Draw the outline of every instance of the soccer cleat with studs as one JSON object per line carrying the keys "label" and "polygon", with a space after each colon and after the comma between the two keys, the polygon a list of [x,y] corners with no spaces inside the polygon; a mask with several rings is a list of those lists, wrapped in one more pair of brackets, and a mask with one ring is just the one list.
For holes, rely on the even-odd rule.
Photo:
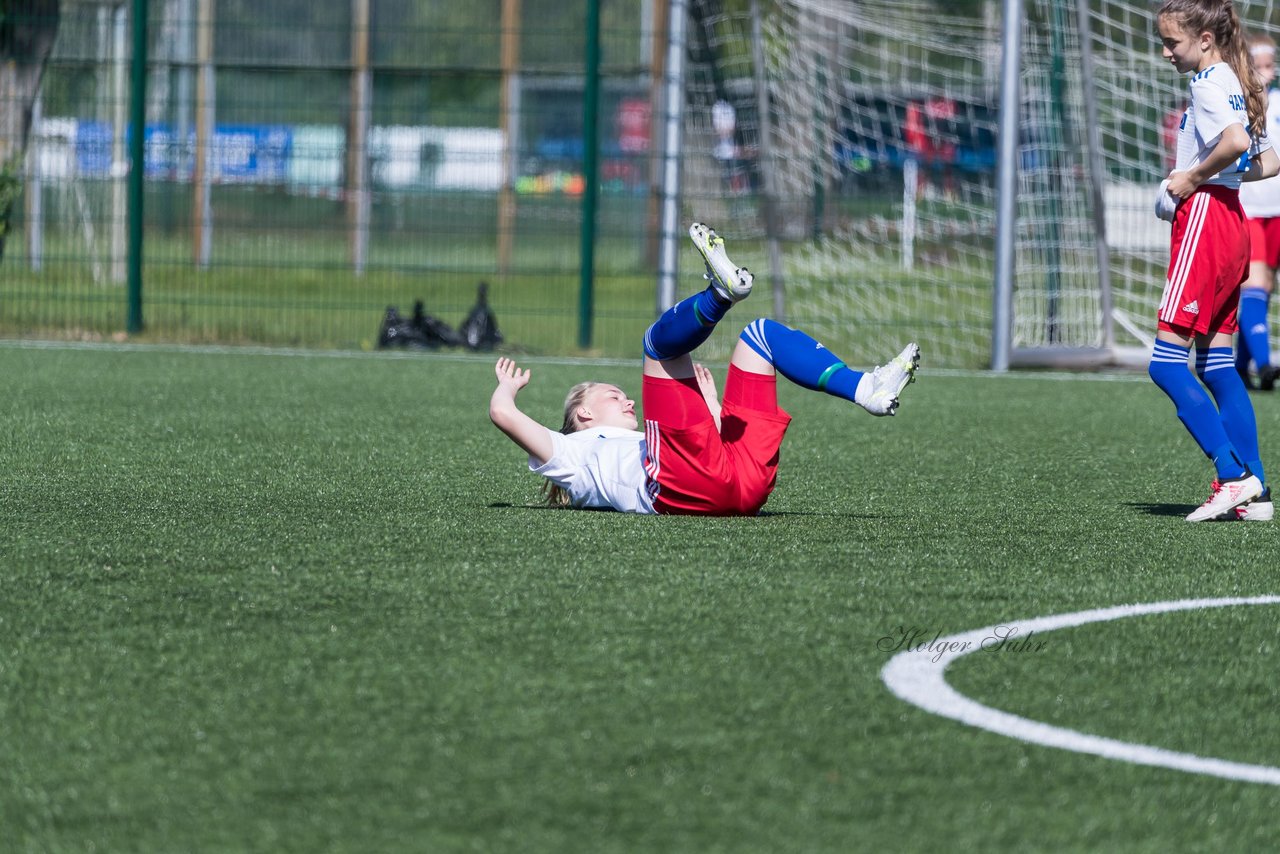
{"label": "soccer cleat with studs", "polygon": [[694,222],[689,229],[689,236],[703,258],[707,271],[706,277],[720,296],[733,303],[743,300],[750,294],[754,278],[747,268],[735,266],[726,254],[724,241],[715,231],[705,224]]}
{"label": "soccer cleat with studs", "polygon": [[906,385],[914,381],[916,371],[919,365],[920,351],[918,344],[911,342],[900,353],[887,363],[874,369],[868,375],[872,384],[871,391],[865,401],[859,401],[859,405],[875,416],[894,416],[899,403],[899,395]]}
{"label": "soccer cleat with studs", "polygon": [[1242,477],[1220,481],[1215,479],[1211,484],[1212,494],[1206,502],[1186,517],[1188,522],[1199,522],[1219,518],[1231,513],[1238,507],[1262,495],[1264,489],[1259,479],[1250,473]]}
{"label": "soccer cleat with studs", "polygon": [[1273,520],[1274,514],[1274,509],[1269,486],[1258,497],[1233,509],[1237,519],[1243,521],[1262,521],[1269,522]]}

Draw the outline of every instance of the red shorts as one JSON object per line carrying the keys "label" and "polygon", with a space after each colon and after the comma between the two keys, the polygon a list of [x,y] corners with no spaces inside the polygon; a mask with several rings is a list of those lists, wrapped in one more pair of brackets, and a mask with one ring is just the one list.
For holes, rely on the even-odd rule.
{"label": "red shorts", "polygon": [[1247,277],[1250,252],[1249,232],[1236,190],[1217,186],[1198,188],[1190,198],[1178,206],[1173,223],[1171,257],[1164,292],[1158,313],[1159,328],[1185,334],[1235,333],[1237,326],[1236,312],[1240,285]]}
{"label": "red shorts", "polygon": [[658,487],[653,506],[659,514],[711,515],[756,515],[775,487],[780,448],[791,417],[777,406],[775,376],[744,372],[731,364],[725,386],[719,431],[694,378],[682,380],[644,376],[643,389],[646,443],[645,468],[650,481]]}
{"label": "red shorts", "polygon": [[1251,244],[1250,261],[1263,263],[1273,270],[1280,267],[1280,216],[1247,220]]}

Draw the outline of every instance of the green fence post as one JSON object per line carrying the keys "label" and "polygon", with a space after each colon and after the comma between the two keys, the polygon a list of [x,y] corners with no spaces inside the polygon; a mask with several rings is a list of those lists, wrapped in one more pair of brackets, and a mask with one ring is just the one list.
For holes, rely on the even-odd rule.
{"label": "green fence post", "polygon": [[129,141],[130,167],[128,182],[128,255],[127,259],[128,295],[127,330],[131,335],[143,330],[142,299],[143,206],[144,199],[147,37],[148,0],[132,0],[133,42],[131,73],[130,118],[131,137]]}
{"label": "green fence post", "polygon": [[584,182],[582,211],[579,316],[579,348],[588,349],[592,343],[593,299],[593,280],[596,210],[598,190],[598,159],[599,137],[598,122],[600,45],[599,0],[588,0],[587,13],[583,140],[584,148]]}

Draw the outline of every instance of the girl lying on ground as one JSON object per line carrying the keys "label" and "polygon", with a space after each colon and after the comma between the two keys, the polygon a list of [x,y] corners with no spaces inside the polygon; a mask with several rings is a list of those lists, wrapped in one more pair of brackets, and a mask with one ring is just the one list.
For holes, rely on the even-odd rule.
{"label": "girl lying on ground", "polygon": [[640,430],[634,401],[614,384],[580,382],[569,391],[559,433],[528,417],[516,404],[517,393],[530,382],[530,371],[503,357],[495,365],[497,384],[488,410],[493,423],[529,455],[530,470],[548,479],[551,504],[642,513],[710,515],[756,515],[775,487],[780,448],[791,417],[777,404],[776,372],[800,386],[847,399],[876,416],[894,415],[904,386],[913,381],[919,358],[919,346],[912,342],[885,365],[864,373],[851,369],[807,334],[764,317],[751,322],[742,333],[731,358],[722,404],[718,402],[711,374],[688,355],[708,337],[730,308],[751,294],[753,275],[728,259],[722,238],[706,226],[695,222],[688,233],[706,263],[709,287],[669,308],[644,334],[643,392],[644,431]]}

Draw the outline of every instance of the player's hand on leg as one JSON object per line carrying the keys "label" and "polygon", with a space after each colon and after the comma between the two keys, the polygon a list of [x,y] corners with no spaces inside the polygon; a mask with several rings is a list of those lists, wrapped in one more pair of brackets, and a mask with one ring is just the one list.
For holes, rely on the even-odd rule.
{"label": "player's hand on leg", "polygon": [[720,415],[721,407],[718,397],[718,393],[714,377],[709,369],[699,363],[693,365],[695,379],[718,429],[721,423]]}

